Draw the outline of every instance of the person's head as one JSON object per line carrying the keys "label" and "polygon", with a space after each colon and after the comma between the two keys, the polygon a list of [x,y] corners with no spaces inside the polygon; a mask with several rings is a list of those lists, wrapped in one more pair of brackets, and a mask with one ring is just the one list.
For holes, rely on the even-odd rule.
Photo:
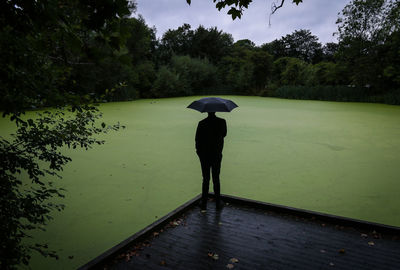
{"label": "person's head", "polygon": [[215,112],[208,112],[208,117],[215,117]]}

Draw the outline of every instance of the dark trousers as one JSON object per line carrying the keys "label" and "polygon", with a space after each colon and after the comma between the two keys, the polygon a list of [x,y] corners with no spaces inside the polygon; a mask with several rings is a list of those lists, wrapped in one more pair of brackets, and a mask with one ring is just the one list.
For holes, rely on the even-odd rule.
{"label": "dark trousers", "polygon": [[208,156],[199,156],[201,165],[203,179],[202,188],[202,202],[205,206],[207,199],[209,189],[210,175],[210,170],[212,175],[213,186],[215,197],[218,204],[220,197],[220,181],[219,177],[220,171],[221,166],[222,154],[216,154],[218,155]]}

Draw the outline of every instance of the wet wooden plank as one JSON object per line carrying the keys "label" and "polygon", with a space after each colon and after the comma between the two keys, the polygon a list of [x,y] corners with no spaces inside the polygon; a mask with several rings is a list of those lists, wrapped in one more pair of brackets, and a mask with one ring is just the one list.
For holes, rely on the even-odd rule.
{"label": "wet wooden plank", "polygon": [[[216,210],[214,206],[210,204],[206,213],[201,213],[199,208],[195,206],[184,211],[184,215],[169,223],[168,228],[158,229],[145,240],[123,250],[105,264],[94,267],[100,269],[227,269],[227,264],[232,264],[235,269],[386,269],[397,269],[400,264],[400,244],[399,235],[394,231],[390,233],[370,230],[373,228],[345,226],[310,216],[296,215],[292,212],[283,214],[279,211],[272,211],[271,208],[255,207],[256,205],[239,203],[239,201],[225,199],[231,203],[220,210]],[[240,261],[234,264],[229,261],[234,257]],[[218,254],[218,259],[214,259],[208,254]]]}

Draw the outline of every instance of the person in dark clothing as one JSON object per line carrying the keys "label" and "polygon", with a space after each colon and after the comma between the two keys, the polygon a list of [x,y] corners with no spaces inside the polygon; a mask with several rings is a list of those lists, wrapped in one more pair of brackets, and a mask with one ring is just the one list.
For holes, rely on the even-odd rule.
{"label": "person in dark clothing", "polygon": [[222,157],[222,152],[224,144],[224,138],[227,133],[226,121],[224,119],[216,117],[215,112],[209,112],[208,117],[200,121],[197,128],[195,140],[196,146],[196,152],[199,157],[201,165],[203,179],[202,186],[202,197],[201,206],[202,210],[206,210],[207,206],[207,200],[210,178],[210,169],[212,173],[213,186],[216,202],[217,209],[221,207],[220,194],[220,181],[219,177]]}

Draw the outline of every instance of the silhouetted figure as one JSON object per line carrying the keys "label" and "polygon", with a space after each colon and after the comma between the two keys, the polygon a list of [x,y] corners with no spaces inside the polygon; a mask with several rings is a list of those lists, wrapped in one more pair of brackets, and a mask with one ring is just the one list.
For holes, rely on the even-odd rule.
{"label": "silhouetted figure", "polygon": [[221,207],[220,196],[220,181],[219,177],[222,157],[222,152],[224,144],[224,138],[227,133],[226,121],[224,119],[216,117],[214,112],[209,112],[208,117],[200,121],[197,128],[195,140],[196,144],[196,150],[200,160],[203,178],[202,189],[202,199],[201,206],[202,210],[205,210],[207,206],[207,200],[210,178],[210,169],[212,173],[213,187],[215,195],[217,208]]}

